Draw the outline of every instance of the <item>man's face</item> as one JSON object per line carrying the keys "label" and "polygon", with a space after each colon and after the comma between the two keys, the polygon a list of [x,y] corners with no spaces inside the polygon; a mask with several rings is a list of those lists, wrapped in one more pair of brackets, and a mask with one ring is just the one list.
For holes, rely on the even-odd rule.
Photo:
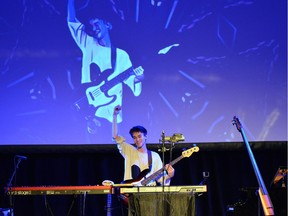
{"label": "man's face", "polygon": [[134,141],[134,142],[138,148],[140,148],[144,145],[146,144],[146,137],[143,133],[139,132],[133,132],[132,136]]}
{"label": "man's face", "polygon": [[109,29],[109,24],[103,20],[102,19],[94,18],[96,19],[91,19],[90,22],[89,22],[92,28],[90,29],[92,29],[92,33],[95,38],[100,39],[104,38],[108,33]]}

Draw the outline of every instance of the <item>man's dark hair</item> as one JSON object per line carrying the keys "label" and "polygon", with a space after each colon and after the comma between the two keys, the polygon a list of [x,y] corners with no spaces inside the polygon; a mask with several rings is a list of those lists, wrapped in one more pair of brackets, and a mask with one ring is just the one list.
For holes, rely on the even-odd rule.
{"label": "man's dark hair", "polygon": [[137,125],[139,126],[135,126],[130,129],[129,133],[133,139],[133,133],[136,132],[140,132],[144,134],[146,137],[147,133],[147,131],[143,126]]}

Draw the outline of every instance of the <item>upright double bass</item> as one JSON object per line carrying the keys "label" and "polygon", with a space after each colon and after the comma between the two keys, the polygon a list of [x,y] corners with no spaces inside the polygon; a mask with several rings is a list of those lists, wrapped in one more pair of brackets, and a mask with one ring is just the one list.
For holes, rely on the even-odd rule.
{"label": "upright double bass", "polygon": [[249,144],[242,126],[239,120],[235,115],[233,119],[233,124],[236,125],[236,126],[238,130],[241,134],[244,141],[249,154],[249,156],[257,178],[259,186],[258,192],[262,206],[263,210],[265,216],[270,216],[274,215],[274,208],[267,190],[261,175],[255,159],[252,151]]}

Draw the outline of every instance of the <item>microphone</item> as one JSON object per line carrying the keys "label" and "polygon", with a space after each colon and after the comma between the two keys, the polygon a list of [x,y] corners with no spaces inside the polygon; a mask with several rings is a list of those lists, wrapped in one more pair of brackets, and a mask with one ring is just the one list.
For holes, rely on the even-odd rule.
{"label": "microphone", "polygon": [[161,139],[160,141],[165,142],[165,134],[164,130],[162,130]]}
{"label": "microphone", "polygon": [[25,160],[28,158],[25,156],[17,155],[14,157]]}

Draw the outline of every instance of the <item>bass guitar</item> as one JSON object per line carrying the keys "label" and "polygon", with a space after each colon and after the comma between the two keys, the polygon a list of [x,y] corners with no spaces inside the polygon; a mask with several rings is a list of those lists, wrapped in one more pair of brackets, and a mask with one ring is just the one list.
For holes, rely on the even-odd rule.
{"label": "bass guitar", "polygon": [[[142,171],[136,179],[133,179],[124,181],[124,183],[130,183],[134,186],[145,186],[154,181],[158,179],[161,174],[165,171],[165,167],[162,167],[162,168],[155,172],[149,176],[145,178],[146,175],[149,171],[149,169],[146,169]],[[172,166],[184,158],[187,157],[187,158],[191,156],[194,152],[198,152],[200,147],[196,146],[182,152],[181,156],[178,157],[169,163]]]}
{"label": "bass guitar", "polygon": [[269,195],[265,185],[258,167],[252,151],[249,144],[242,126],[239,120],[236,116],[234,116],[233,121],[233,123],[241,134],[244,141],[249,154],[250,160],[254,169],[258,182],[259,186],[258,192],[262,206],[264,214],[266,216],[274,215],[274,209]]}
{"label": "bass guitar", "polygon": [[[107,92],[112,88],[118,84],[124,81],[132,75],[143,74],[144,69],[140,66],[134,69],[131,67],[126,70],[115,77],[108,81],[107,79],[101,79],[101,80],[100,84],[95,84],[98,79],[90,83],[86,83],[82,85],[81,89],[85,88],[80,92],[86,92],[80,98],[73,103],[74,108],[78,111],[87,110],[87,106],[91,105],[95,107],[96,109],[102,106],[108,105],[109,104],[113,102],[117,99],[117,95],[109,95]],[[105,73],[109,75],[111,74],[107,73]]]}

